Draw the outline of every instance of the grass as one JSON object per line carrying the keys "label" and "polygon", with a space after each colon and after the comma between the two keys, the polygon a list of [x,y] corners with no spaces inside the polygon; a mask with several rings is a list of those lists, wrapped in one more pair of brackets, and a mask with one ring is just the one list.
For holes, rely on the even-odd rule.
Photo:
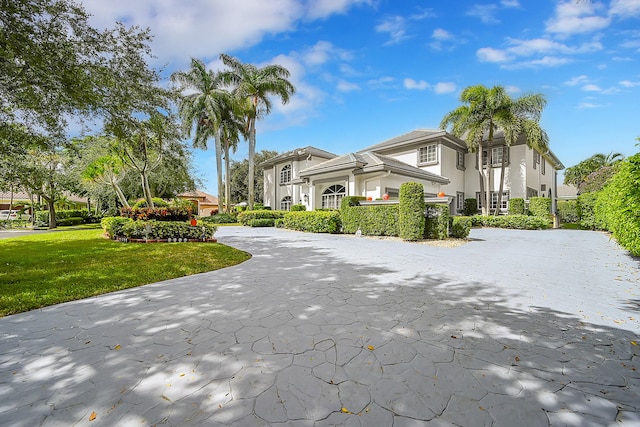
{"label": "grass", "polygon": [[84,230],[62,231],[0,240],[0,316],[8,315],[142,285],[219,269],[238,264],[250,258],[248,253],[217,243],[169,243],[147,244],[122,243],[106,239],[102,235],[102,230]]}

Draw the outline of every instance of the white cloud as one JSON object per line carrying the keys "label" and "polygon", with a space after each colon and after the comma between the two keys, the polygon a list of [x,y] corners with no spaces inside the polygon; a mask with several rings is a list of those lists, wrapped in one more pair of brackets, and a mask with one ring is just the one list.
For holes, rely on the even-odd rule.
{"label": "white cloud", "polygon": [[317,43],[302,54],[302,59],[305,64],[309,66],[316,66],[321,65],[329,61],[337,58],[341,60],[347,60],[351,59],[351,53],[345,50],[337,48],[331,43],[327,41],[318,41]]}
{"label": "white cloud", "polygon": [[417,81],[411,78],[405,78],[403,82],[403,84],[406,89],[413,90],[424,90],[430,88],[430,84],[423,80]]}
{"label": "white cloud", "polygon": [[[314,19],[321,18],[325,18],[333,14],[343,14],[350,8],[355,5],[367,5],[371,6],[374,2],[371,0],[315,0],[307,2],[308,9],[306,13],[307,18]],[[263,0],[264,4],[272,5],[272,0],[266,1]],[[246,0],[242,0],[243,3]],[[231,3],[237,3],[236,1]],[[220,0],[225,1],[227,0]]]}
{"label": "white cloud", "polygon": [[583,1],[578,2],[572,1],[561,1],[556,7],[554,16],[545,22],[546,26],[546,32],[556,34],[560,36],[568,36],[574,34],[588,33],[600,30],[608,27],[611,21],[609,17],[596,15],[597,11],[602,9],[602,4]]}
{"label": "white cloud", "polygon": [[375,89],[388,89],[396,87],[396,79],[392,77],[388,76],[384,76],[377,79],[372,79],[367,81],[367,85]]}
{"label": "white cloud", "polygon": [[581,75],[572,78],[564,83],[566,85],[571,86],[575,86],[579,84],[583,84],[589,81],[588,77],[585,75]]}
{"label": "white cloud", "polygon": [[343,92],[350,92],[360,90],[360,86],[358,84],[350,82],[343,80],[339,80],[336,87],[338,91]]}
{"label": "white cloud", "polygon": [[441,28],[437,28],[433,30],[432,37],[433,39],[445,41],[453,39],[453,35],[447,31]]}
{"label": "white cloud", "polygon": [[380,33],[388,33],[390,38],[385,44],[390,45],[397,44],[403,41],[409,37],[406,32],[406,21],[404,17],[398,16],[391,16],[393,17],[388,17],[380,24],[375,27],[375,30]]}
{"label": "white cloud", "polygon": [[567,58],[551,56],[546,56],[535,60],[519,62],[511,64],[502,65],[502,68],[515,70],[516,69],[534,68],[547,67],[556,67],[568,64],[574,61],[570,58]]}
{"label": "white cloud", "polygon": [[497,11],[497,7],[495,4],[491,4],[485,5],[476,4],[466,12],[466,15],[473,16],[479,18],[483,23],[488,24],[497,24],[501,22],[493,15]]}
{"label": "white cloud", "polygon": [[600,92],[601,90],[602,89],[598,86],[594,84],[587,84],[581,87],[582,92],[583,91],[592,92]]}
{"label": "white cloud", "polygon": [[517,94],[522,92],[522,91],[519,87],[511,85],[505,87],[505,91],[510,94]]}
{"label": "white cloud", "polygon": [[602,106],[591,102],[585,101],[583,102],[582,102],[576,107],[579,109],[587,109],[598,108]]}
{"label": "white cloud", "polygon": [[636,87],[640,86],[640,81],[636,81],[624,80],[619,82],[619,83],[621,86],[629,88]]}
{"label": "white cloud", "polygon": [[481,48],[476,51],[476,55],[481,62],[487,62],[500,63],[509,62],[515,58],[505,50],[487,47],[485,48]]}
{"label": "white cloud", "polygon": [[434,92],[437,94],[445,94],[455,92],[457,88],[455,83],[451,82],[438,82],[434,87]]}
{"label": "white cloud", "polygon": [[515,8],[520,7],[519,1],[517,0],[502,0],[501,2],[502,6],[506,7],[507,8]]}
{"label": "white cloud", "polygon": [[609,12],[612,15],[617,15],[623,18],[627,18],[631,17],[640,16],[640,0],[612,0]]}

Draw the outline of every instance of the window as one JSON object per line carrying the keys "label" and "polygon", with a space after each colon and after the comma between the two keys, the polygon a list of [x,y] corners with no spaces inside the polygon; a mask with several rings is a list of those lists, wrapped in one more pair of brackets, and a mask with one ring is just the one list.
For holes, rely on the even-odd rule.
{"label": "window", "polygon": [[389,197],[391,199],[398,199],[399,197],[399,189],[397,188],[391,188],[387,187],[385,188],[385,192]]}
{"label": "window", "polygon": [[544,175],[546,171],[546,162],[544,158],[542,158],[541,161],[541,173]]}
{"label": "window", "polygon": [[540,163],[540,154],[535,150],[533,150],[533,169],[536,169],[538,164]]}
{"label": "window", "polygon": [[464,169],[465,167],[465,153],[462,151],[457,151],[457,167],[460,169]]}
{"label": "window", "polygon": [[546,190],[546,184],[541,184],[541,192],[545,192]]}
{"label": "window", "polygon": [[292,174],[291,169],[291,165],[286,165],[281,169],[280,174],[280,184],[287,184],[291,182],[291,176]]}
{"label": "window", "polygon": [[437,154],[438,156],[437,149],[437,144],[430,144],[426,146],[419,148],[418,153],[418,164],[430,164],[437,163],[438,159]]}
{"label": "window", "polygon": [[530,187],[527,187],[526,191],[526,195],[527,199],[530,199],[532,197],[536,197],[538,196],[538,192],[537,190]]}
{"label": "window", "polygon": [[[504,191],[502,197],[500,209],[502,211],[508,210],[509,191]],[[491,191],[491,204],[490,209],[495,210],[497,206],[498,198],[498,191]],[[480,192],[476,192],[477,205],[480,210],[483,204],[483,199]]]}
{"label": "window", "polygon": [[456,195],[456,210],[459,212],[463,212],[464,210],[464,193],[462,192],[457,192]]}
{"label": "window", "polygon": [[[493,147],[491,153],[491,157],[492,167],[501,167],[502,163],[503,155],[505,158],[505,164],[509,164],[509,160],[508,153],[509,155],[508,147],[503,146],[501,147]],[[483,167],[486,167],[487,161],[487,156],[488,150],[484,148],[483,153]]]}
{"label": "window", "polygon": [[280,210],[284,210],[287,211],[291,209],[292,200],[291,196],[286,196],[281,200],[280,205]]}
{"label": "window", "polygon": [[321,199],[323,209],[340,209],[341,202],[342,198],[346,195],[345,187],[341,185],[333,185],[328,188],[322,193],[322,201]]}

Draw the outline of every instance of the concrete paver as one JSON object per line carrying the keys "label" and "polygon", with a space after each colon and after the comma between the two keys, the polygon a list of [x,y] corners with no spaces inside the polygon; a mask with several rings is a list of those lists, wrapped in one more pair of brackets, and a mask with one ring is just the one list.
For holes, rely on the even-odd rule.
{"label": "concrete paver", "polygon": [[219,271],[168,281],[0,319],[0,426],[170,425],[420,426],[533,426],[640,426],[640,266],[603,233],[563,230],[529,231],[473,229],[470,243],[453,249],[397,241],[301,233],[284,230],[226,227],[217,232],[218,241],[253,253],[251,261]]}

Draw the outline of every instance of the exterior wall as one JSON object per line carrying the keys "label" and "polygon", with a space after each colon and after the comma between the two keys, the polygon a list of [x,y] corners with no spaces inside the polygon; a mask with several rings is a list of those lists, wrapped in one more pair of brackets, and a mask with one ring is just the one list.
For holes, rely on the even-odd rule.
{"label": "exterior wall", "polygon": [[[281,200],[288,195],[292,198],[292,204],[305,204],[309,210],[311,203],[309,197],[309,186],[305,184],[293,184],[292,182],[285,184],[280,184],[280,173],[283,167],[287,165],[292,165],[292,181],[298,177],[299,171],[326,161],[326,159],[318,157],[314,157],[310,160],[286,160],[265,169],[263,173],[264,179],[264,193],[263,197],[265,206],[269,206],[275,210],[280,209]],[[305,203],[304,194],[308,195]]]}
{"label": "exterior wall", "polygon": [[467,155],[465,155],[465,166],[463,170],[457,166],[457,155],[458,151],[442,144],[440,144],[439,149],[440,153],[439,156],[440,162],[439,162],[441,171],[440,175],[450,179],[450,183],[441,186],[441,190],[448,196],[456,196],[457,192],[464,192],[466,184],[465,179],[466,171],[469,170],[469,165]]}

